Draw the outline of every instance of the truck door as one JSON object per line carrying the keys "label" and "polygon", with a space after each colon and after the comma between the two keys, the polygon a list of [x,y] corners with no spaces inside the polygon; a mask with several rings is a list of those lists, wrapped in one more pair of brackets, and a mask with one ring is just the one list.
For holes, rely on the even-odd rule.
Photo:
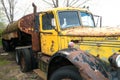
{"label": "truck door", "polygon": [[[41,23],[40,27],[40,31],[41,43],[41,49],[42,53],[43,53],[47,55],[53,55],[57,50],[58,52],[58,34],[56,28],[56,26],[52,26],[52,21],[54,20],[55,22],[55,20],[54,16],[52,12],[48,12],[50,13],[45,13],[41,14],[41,18],[40,22],[41,20],[40,24]],[[56,22],[55,23],[56,25]]]}

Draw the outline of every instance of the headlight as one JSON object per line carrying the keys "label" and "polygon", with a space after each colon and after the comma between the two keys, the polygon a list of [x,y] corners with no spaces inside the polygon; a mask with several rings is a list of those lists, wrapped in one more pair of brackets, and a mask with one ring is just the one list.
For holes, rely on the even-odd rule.
{"label": "headlight", "polygon": [[110,55],[109,61],[112,67],[120,68],[120,54],[115,53],[115,55],[114,53],[111,57]]}
{"label": "headlight", "polygon": [[116,63],[117,67],[119,67],[120,69],[120,56],[119,54],[116,58]]}
{"label": "headlight", "polygon": [[73,42],[69,42],[68,44],[68,48],[74,48],[75,43]]}

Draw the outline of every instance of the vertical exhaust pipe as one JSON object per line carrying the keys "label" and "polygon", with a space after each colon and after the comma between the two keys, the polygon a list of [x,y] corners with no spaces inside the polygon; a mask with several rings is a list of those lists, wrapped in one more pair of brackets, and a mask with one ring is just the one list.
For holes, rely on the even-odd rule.
{"label": "vertical exhaust pipe", "polygon": [[37,14],[37,6],[33,3],[32,2],[33,9],[34,21],[34,31],[38,31],[38,28],[39,26],[38,27],[39,23],[38,25],[39,22]]}
{"label": "vertical exhaust pipe", "polygon": [[37,6],[33,3],[32,2],[33,9],[34,13],[33,11],[34,15],[36,15],[37,11]]}
{"label": "vertical exhaust pipe", "polygon": [[39,15],[37,13],[37,7],[33,2],[32,4],[33,8],[34,22],[33,30],[32,35],[32,49],[35,53],[36,52],[40,51],[40,40],[39,27]]}

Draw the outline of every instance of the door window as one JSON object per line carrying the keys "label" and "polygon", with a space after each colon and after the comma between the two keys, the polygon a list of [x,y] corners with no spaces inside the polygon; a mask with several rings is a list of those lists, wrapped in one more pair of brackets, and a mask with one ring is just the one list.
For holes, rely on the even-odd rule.
{"label": "door window", "polygon": [[42,24],[42,29],[45,30],[51,30],[55,27],[52,26],[52,23],[51,23],[54,18],[54,17],[53,13],[47,13],[43,15],[42,18],[43,23]]}

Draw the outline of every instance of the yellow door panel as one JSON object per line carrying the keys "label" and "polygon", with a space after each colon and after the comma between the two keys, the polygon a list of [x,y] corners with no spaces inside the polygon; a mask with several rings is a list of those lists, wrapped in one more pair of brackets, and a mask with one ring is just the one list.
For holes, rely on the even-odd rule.
{"label": "yellow door panel", "polygon": [[41,33],[41,45],[42,49],[41,47],[43,53],[47,55],[53,55],[57,50],[58,52],[58,39],[57,35],[45,33]]}

